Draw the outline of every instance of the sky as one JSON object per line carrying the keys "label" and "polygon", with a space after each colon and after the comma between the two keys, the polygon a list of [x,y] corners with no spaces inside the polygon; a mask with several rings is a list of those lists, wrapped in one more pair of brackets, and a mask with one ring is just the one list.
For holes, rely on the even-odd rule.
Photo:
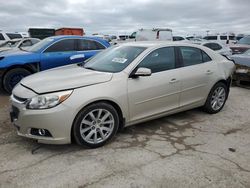
{"label": "sky", "polygon": [[93,33],[106,34],[129,34],[141,28],[168,28],[172,29],[174,34],[184,36],[196,34],[197,35],[206,35],[208,30],[210,34],[215,33],[224,33],[229,32],[250,34],[250,0],[104,0],[14,0],[0,0],[0,30],[4,31],[19,32],[26,32],[31,27],[59,28],[62,27],[77,27],[84,28],[85,32],[89,35]]}

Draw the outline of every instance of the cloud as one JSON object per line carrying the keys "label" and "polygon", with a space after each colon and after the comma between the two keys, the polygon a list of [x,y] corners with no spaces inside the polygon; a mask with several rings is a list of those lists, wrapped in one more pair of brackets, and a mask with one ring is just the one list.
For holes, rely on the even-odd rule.
{"label": "cloud", "polygon": [[220,0],[216,1],[206,0],[169,0],[165,1],[159,0],[108,0],[104,1],[98,0],[45,0],[41,1],[23,0],[2,1],[0,12],[0,29],[7,31],[26,31],[31,27],[50,27],[54,28],[67,27],[81,27],[85,29],[85,32],[89,34],[94,33],[114,34],[123,33],[130,33],[140,28],[166,27],[173,29],[173,33],[184,35],[196,33],[197,34],[205,34],[207,30],[214,32],[225,32],[232,31],[238,33],[247,33],[250,29],[250,23],[248,19],[250,16],[250,11],[248,11],[250,4],[250,0]]}

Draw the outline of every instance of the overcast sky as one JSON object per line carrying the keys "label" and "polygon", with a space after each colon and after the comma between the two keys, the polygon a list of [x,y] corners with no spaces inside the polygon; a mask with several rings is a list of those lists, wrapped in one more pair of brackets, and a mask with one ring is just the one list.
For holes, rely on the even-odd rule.
{"label": "overcast sky", "polygon": [[50,28],[71,27],[80,27],[84,28],[87,34],[97,33],[104,34],[128,34],[140,28],[149,28],[158,27],[171,28],[175,34],[184,35],[201,34],[205,35],[207,30],[212,31],[209,33],[222,32],[250,33],[250,0],[159,0],[70,0],[0,0],[0,30],[7,31],[26,31],[31,27],[46,27]]}

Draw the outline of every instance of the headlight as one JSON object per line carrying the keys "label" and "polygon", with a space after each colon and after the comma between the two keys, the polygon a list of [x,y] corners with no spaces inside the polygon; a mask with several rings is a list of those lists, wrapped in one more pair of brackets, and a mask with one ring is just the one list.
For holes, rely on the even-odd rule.
{"label": "headlight", "polygon": [[36,96],[28,100],[28,102],[26,108],[29,109],[45,109],[52,108],[56,106],[64,101],[70,96],[73,91],[74,90],[69,90],[71,91],[66,91],[41,95]]}

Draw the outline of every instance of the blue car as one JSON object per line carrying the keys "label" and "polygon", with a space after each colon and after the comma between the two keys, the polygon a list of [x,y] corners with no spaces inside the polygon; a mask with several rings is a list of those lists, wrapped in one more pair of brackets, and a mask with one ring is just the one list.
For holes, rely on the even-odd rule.
{"label": "blue car", "polygon": [[60,66],[68,65],[70,64],[82,62],[91,57],[97,53],[101,50],[108,48],[110,45],[108,42],[102,39],[94,37],[68,36],[53,36],[55,37],[50,37],[43,40],[28,49],[22,49],[13,51],[5,52],[0,53],[0,82],[4,90],[10,93],[16,84],[24,77],[36,72],[42,71]]}

